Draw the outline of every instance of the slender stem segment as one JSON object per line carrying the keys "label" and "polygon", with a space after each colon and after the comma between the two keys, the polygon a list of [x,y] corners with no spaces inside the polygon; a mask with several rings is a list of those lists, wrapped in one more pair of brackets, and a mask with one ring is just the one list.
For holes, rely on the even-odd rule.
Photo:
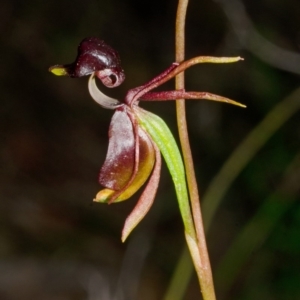
{"label": "slender stem segment", "polygon": [[[194,225],[196,230],[197,240],[195,245],[198,249],[200,256],[200,261],[196,262],[193,258],[194,263],[200,263],[200,266],[195,266],[204,300],[212,300],[216,299],[215,295],[213,282],[209,258],[207,248],[200,207],[200,202],[194,168],[191,150],[190,147],[186,121],[185,100],[181,99],[176,101],[177,122],[178,126],[179,134],[187,176],[188,187],[190,195]],[[176,19],[176,62],[180,63],[184,60],[185,52],[184,50],[185,46],[185,23],[188,0],[179,0]],[[184,89],[184,73],[176,75],[176,89]]]}

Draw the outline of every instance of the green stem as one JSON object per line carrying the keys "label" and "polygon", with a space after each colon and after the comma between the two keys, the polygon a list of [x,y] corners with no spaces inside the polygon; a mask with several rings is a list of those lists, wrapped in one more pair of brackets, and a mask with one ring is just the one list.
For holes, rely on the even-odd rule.
{"label": "green stem", "polygon": [[[193,257],[194,263],[201,263],[199,266],[195,265],[204,300],[211,300],[216,299],[215,295],[210,263],[207,249],[205,236],[200,206],[200,202],[193,162],[189,141],[186,118],[185,105],[185,101],[182,99],[176,101],[177,122],[179,134],[187,176],[188,187],[191,201],[192,211],[197,238],[196,245],[198,249],[200,256],[199,262],[195,262]],[[185,52],[185,23],[188,0],[179,0],[176,19],[176,62],[181,62],[184,60]],[[184,73],[176,75],[176,89],[184,89]],[[189,243],[188,238],[187,241]]]}

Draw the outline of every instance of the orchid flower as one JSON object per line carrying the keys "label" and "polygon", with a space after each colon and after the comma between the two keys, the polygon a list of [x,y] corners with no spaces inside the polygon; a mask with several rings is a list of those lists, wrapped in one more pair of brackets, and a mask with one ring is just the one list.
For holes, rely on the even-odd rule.
{"label": "orchid flower", "polygon": [[228,103],[244,107],[244,105],[224,97],[205,92],[199,92],[180,90],[175,90],[156,92],[151,91],[166,82],[193,65],[200,63],[227,63],[239,61],[241,57],[207,57],[201,56],[179,63],[174,63],[163,72],[145,84],[128,91],[123,101],[108,97],[99,90],[96,84],[96,78],[100,79],[106,87],[115,87],[121,84],[125,78],[124,72],[121,67],[118,53],[104,42],[95,37],[83,39],[78,48],[78,54],[74,63],[66,65],[56,65],[48,69],[55,75],[67,75],[71,77],[79,77],[90,75],[88,86],[91,97],[104,108],[115,110],[109,129],[109,144],[105,161],[100,171],[99,182],[104,187],[96,196],[94,201],[104,203],[116,203],[130,198],[148,180],[147,184],[131,214],[126,219],[122,234],[122,242],[126,239],[131,232],[147,213],[153,203],[158,188],[161,168],[161,152],[169,169],[174,183],[179,205],[187,235],[194,236],[190,231],[192,220],[188,217],[190,210],[184,167],[179,149],[171,132],[163,120],[156,115],[139,107],[139,101],[160,101],[182,99],[204,99]]}

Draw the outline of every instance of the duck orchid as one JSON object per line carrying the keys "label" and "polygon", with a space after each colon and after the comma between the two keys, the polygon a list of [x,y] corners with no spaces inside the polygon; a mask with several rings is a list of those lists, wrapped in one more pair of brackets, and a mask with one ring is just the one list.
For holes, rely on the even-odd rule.
{"label": "duck orchid", "polygon": [[104,203],[116,203],[130,198],[148,180],[147,184],[131,214],[126,219],[122,234],[122,241],[124,241],[149,210],[154,200],[159,184],[161,165],[161,152],[169,169],[174,183],[179,205],[186,231],[190,228],[188,223],[192,221],[187,216],[190,210],[184,167],[179,149],[171,132],[163,120],[156,115],[139,107],[139,101],[161,101],[181,99],[204,99],[228,103],[244,107],[244,105],[224,97],[205,92],[199,92],[180,90],[153,92],[152,90],[166,82],[193,65],[200,63],[229,63],[243,60],[239,57],[209,57],[201,56],[179,63],[174,63],[160,74],[145,84],[129,90],[122,101],[108,97],[99,90],[96,84],[96,77],[106,86],[112,88],[121,84],[126,79],[120,63],[120,58],[117,52],[100,39],[93,37],[82,40],[78,48],[78,54],[74,63],[66,65],[54,65],[49,70],[57,76],[66,75],[72,77],[79,77],[90,75],[88,86],[91,97],[104,108],[115,110],[112,118],[109,130],[109,144],[105,161],[100,171],[99,182],[104,188],[96,196],[94,201]]}

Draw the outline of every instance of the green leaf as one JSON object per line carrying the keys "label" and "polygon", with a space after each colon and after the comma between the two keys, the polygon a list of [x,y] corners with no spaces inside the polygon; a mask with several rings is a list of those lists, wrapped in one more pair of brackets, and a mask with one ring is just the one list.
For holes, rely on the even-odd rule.
{"label": "green leaf", "polygon": [[152,138],[157,145],[161,152],[166,162],[167,166],[169,170],[174,183],[180,210],[183,220],[186,232],[191,236],[195,237],[194,227],[189,202],[184,166],[181,155],[175,140],[170,130],[166,124],[161,118],[154,114],[144,110],[139,107],[133,107],[140,124],[148,133]]}

